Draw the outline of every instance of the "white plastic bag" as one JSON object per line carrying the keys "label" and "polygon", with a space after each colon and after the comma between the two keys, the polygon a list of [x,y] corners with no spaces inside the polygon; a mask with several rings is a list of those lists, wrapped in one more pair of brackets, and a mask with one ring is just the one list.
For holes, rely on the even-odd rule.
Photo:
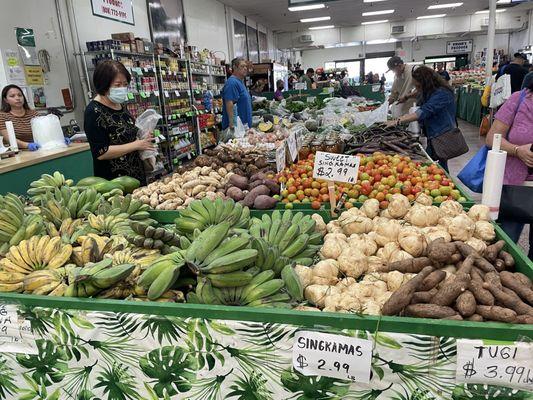
{"label": "white plastic bag", "polygon": [[[415,134],[419,134],[420,132],[420,127],[418,121],[414,121],[410,123],[407,128],[407,131],[411,132]],[[414,106],[416,107],[411,107],[409,110],[409,114],[415,113],[419,108],[418,106]]]}
{"label": "white plastic bag", "polygon": [[[162,116],[152,109],[148,109],[140,115],[136,120],[135,124],[139,129],[136,136],[140,139],[148,138],[156,127],[158,122],[162,117]],[[145,169],[145,171],[150,172],[156,170],[158,151],[156,147],[154,150],[143,150],[139,152],[139,156],[143,162]]]}
{"label": "white plastic bag", "polygon": [[247,129],[240,119],[241,118],[237,116],[236,121],[234,132],[234,138],[239,139],[243,138],[245,136]]}
{"label": "white plastic bag", "polygon": [[36,117],[31,120],[31,125],[33,136],[33,140],[44,150],[49,150],[67,147],[63,134],[59,118],[56,115],[50,114],[49,115]]}
{"label": "white plastic bag", "polygon": [[511,95],[511,80],[510,75],[505,74],[505,75],[500,76],[496,82],[491,87],[490,108],[496,108],[503,104]]}
{"label": "white plastic bag", "polygon": [[370,114],[366,121],[364,122],[367,127],[369,127],[375,123],[383,122],[387,122],[387,117],[389,105],[387,100],[386,98],[384,102],[381,106],[374,110],[370,112]]}

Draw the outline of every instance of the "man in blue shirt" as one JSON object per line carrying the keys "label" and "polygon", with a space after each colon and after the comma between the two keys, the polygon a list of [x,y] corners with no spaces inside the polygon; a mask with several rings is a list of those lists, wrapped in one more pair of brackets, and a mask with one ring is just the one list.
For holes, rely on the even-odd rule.
{"label": "man in blue shirt", "polygon": [[437,68],[436,72],[444,79],[448,82],[451,80],[449,73],[444,69],[444,67],[443,63],[439,62],[438,64],[437,62]]}
{"label": "man in blue shirt", "polygon": [[244,58],[238,57],[231,61],[232,75],[228,79],[222,90],[223,107],[222,130],[232,130],[235,128],[237,115],[241,119],[242,123],[252,127],[252,108],[251,97],[243,82],[248,73],[247,61]]}

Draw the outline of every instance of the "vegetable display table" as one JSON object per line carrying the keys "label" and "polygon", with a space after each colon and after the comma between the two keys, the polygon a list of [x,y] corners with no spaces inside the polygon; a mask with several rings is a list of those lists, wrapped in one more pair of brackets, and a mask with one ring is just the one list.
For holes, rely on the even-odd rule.
{"label": "vegetable display table", "polygon": [[483,115],[487,114],[487,110],[481,106],[481,98],[483,91],[478,89],[471,89],[464,87],[459,87],[457,90],[457,117],[477,126],[480,126],[482,117]]}
{"label": "vegetable display table", "polygon": [[41,175],[58,171],[68,176],[76,181],[82,178],[93,175],[92,157],[87,143],[73,143],[69,147],[61,149],[48,151],[40,150],[36,152],[22,151],[17,155],[0,161],[0,194],[11,192],[19,194],[25,194],[31,182],[38,179]]}

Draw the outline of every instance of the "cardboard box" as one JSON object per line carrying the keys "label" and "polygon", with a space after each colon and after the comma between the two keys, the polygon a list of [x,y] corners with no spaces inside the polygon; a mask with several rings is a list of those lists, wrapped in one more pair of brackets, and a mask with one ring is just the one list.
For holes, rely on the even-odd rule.
{"label": "cardboard box", "polygon": [[139,39],[135,39],[135,44],[136,52],[139,53],[144,53],[144,44],[143,40]]}
{"label": "cardboard box", "polygon": [[112,33],[111,35],[112,39],[127,42],[131,42],[135,40],[135,36],[133,32],[125,32],[123,33]]}

